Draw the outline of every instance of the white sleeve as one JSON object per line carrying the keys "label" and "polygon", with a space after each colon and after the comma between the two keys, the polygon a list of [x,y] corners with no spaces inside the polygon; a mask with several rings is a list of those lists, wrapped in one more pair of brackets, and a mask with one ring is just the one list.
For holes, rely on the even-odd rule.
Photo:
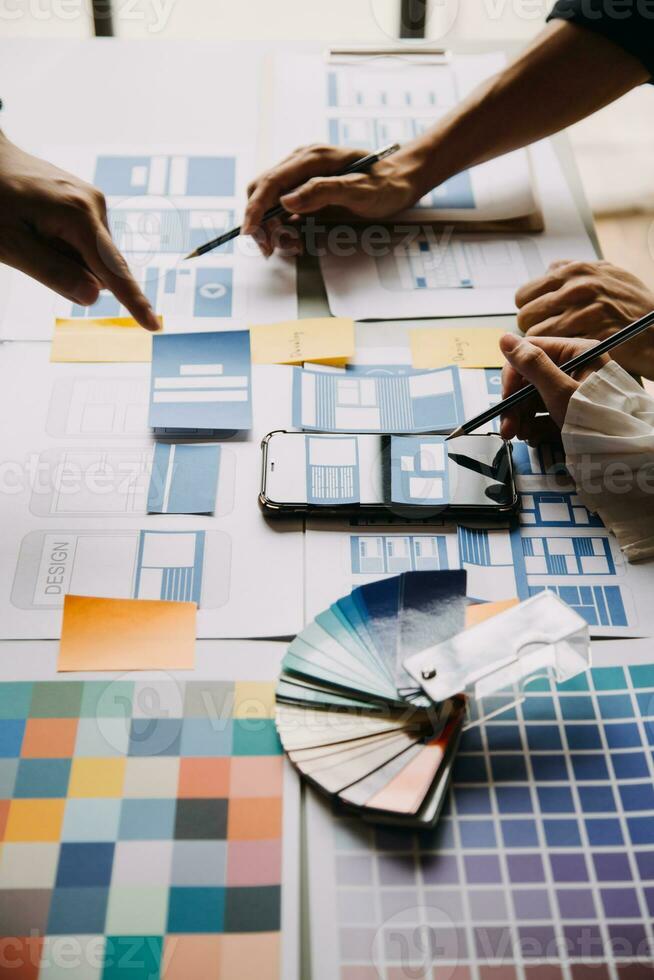
{"label": "white sleeve", "polygon": [[632,562],[654,556],[654,401],[633,378],[616,363],[612,361],[583,381],[570,400],[562,432],[567,466],[576,483],[579,495],[588,509],[599,514],[605,525],[613,531],[627,558]]}

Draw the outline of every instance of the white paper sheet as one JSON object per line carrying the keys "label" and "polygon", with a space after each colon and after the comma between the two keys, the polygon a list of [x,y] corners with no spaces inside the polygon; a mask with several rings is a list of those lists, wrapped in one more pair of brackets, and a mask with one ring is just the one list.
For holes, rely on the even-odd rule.
{"label": "white paper sheet", "polygon": [[[571,977],[594,969],[608,976],[648,971],[652,956],[651,919],[647,901],[650,875],[643,869],[651,859],[651,805],[630,806],[634,795],[651,799],[652,768],[647,746],[652,691],[642,674],[631,674],[627,666],[652,664],[652,652],[643,641],[593,643],[593,668],[616,668],[593,674],[589,684],[558,693],[548,686],[527,699],[526,707],[493,720],[463,738],[458,758],[460,766],[449,804],[434,831],[417,833],[364,823],[359,816],[335,815],[326,801],[312,790],[306,794],[311,974],[314,980],[330,980],[337,976],[455,977],[458,973],[477,978],[503,971],[519,978],[551,973]],[[642,761],[641,782],[623,775],[634,758]],[[595,750],[576,751],[589,728],[596,739]],[[607,707],[616,704],[621,708],[609,719]]]}
{"label": "white paper sheet", "polygon": [[514,296],[517,288],[529,280],[544,275],[549,263],[557,259],[595,260],[596,256],[552,146],[546,141],[531,148],[535,177],[546,228],[542,234],[463,234],[446,227],[442,229],[425,228],[421,237],[416,238],[417,228],[403,231],[400,243],[391,249],[374,247],[379,257],[358,251],[354,254],[336,254],[328,247],[320,261],[332,314],[339,316],[351,316],[358,320],[392,318],[467,316],[514,313]]}
{"label": "white paper sheet", "polygon": [[[284,760],[281,926],[278,977],[284,980],[298,980],[300,940],[300,828],[301,813],[300,781],[294,768]],[[196,661],[191,680],[209,682],[249,681],[270,682],[277,678],[282,658],[286,650],[286,644],[262,641],[218,641],[200,640],[196,645]],[[0,641],[0,682],[60,682],[65,684],[89,680],[89,673],[73,672],[62,674],[57,672],[58,643],[50,641],[5,641]],[[127,675],[114,672],[93,672],[93,682],[112,680],[138,684],[150,697],[147,703],[166,704],[162,695],[174,680],[182,685],[190,679],[188,671],[137,671]]]}
{"label": "white paper sheet", "polygon": [[[302,620],[303,542],[298,521],[273,526],[262,517],[257,501],[260,485],[260,440],[269,430],[290,424],[290,367],[256,365],[253,370],[254,428],[243,441],[223,441],[224,462],[215,517],[146,515],[147,490],[154,443],[147,427],[148,365],[107,365],[49,364],[46,344],[13,344],[0,347],[0,416],[3,420],[0,481],[3,560],[0,564],[0,637],[8,638],[47,638],[59,636],[62,598],[65,591],[104,595],[154,597],[171,588],[170,597],[184,598],[178,587],[201,588],[198,633],[199,637],[278,636],[297,632]],[[8,424],[19,406],[21,411],[20,424]]]}
{"label": "white paper sheet", "polygon": [[[183,259],[192,249],[238,224],[244,207],[246,185],[254,169],[252,149],[225,146],[147,145],[136,146],[115,144],[100,147],[78,146],[45,147],[42,156],[104,190],[112,235],[156,313],[164,317],[166,331],[233,329],[235,324],[291,319],[297,315],[295,262],[276,255],[266,262],[251,238],[240,238],[197,259]],[[130,314],[109,291],[103,291],[94,306],[85,308],[69,302],[29,277],[14,271],[9,272],[1,336],[13,340],[42,340],[51,338],[55,317],[123,316]]]}

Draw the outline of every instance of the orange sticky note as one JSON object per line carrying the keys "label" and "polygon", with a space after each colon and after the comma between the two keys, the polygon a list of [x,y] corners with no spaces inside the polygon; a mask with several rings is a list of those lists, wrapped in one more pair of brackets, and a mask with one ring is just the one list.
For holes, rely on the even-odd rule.
{"label": "orange sticky note", "polygon": [[196,603],[155,600],[103,598],[72,595],[65,595],[58,667],[58,671],[149,670],[193,669],[195,660]]}
{"label": "orange sticky note", "polygon": [[467,606],[465,612],[465,627],[469,628],[478,624],[486,620],[519,604],[520,600],[517,597],[505,600],[480,603]]}

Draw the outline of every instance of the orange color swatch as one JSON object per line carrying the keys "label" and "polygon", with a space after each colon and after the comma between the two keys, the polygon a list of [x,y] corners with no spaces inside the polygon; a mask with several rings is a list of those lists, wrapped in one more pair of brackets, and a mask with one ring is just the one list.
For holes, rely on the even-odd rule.
{"label": "orange color swatch", "polygon": [[520,601],[517,597],[500,601],[479,603],[467,606],[465,612],[465,624],[466,628],[470,628],[507,610],[519,604]]}
{"label": "orange color swatch", "polygon": [[62,630],[58,666],[58,671],[151,670],[193,669],[195,660],[196,603],[155,600],[103,598],[67,595],[64,601]]}

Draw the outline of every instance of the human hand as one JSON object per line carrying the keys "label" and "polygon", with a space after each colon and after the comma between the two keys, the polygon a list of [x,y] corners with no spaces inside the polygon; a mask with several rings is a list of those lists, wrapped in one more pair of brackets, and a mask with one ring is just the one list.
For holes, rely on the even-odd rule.
{"label": "human hand", "polygon": [[347,166],[366,155],[369,151],[317,144],[297,149],[278,164],[252,181],[248,188],[249,199],[242,227],[244,233],[255,237],[263,253],[270,256],[276,247],[293,253],[301,250],[300,236],[285,228],[282,219],[273,219],[262,225],[263,214],[280,202],[289,213],[292,221],[327,208],[336,208],[361,218],[384,218],[397,213],[415,203],[429,188],[421,186],[421,163],[417,149],[409,144],[375,164],[369,172],[337,176]]}
{"label": "human hand", "polygon": [[[538,393],[501,416],[501,436],[506,439],[517,438],[535,444],[557,438],[566,416],[569,400],[584,379],[608,361],[608,355],[599,356],[596,362],[581,369],[572,376],[565,374],[558,366],[596,345],[595,340],[536,337],[525,339],[507,333],[500,339],[500,347],[507,361],[502,370],[502,397],[506,398],[529,383],[536,386]],[[548,411],[548,415],[538,414]]]}
{"label": "human hand", "polygon": [[[602,340],[654,309],[654,293],[636,276],[606,261],[586,263],[582,262],[558,261],[551,264],[546,276],[526,284],[516,294],[516,304],[519,309],[517,321],[519,327],[529,338],[554,335]],[[612,357],[628,371],[654,378],[654,331],[651,329],[616,349]]]}
{"label": "human hand", "polygon": [[159,324],[149,303],[132,276],[124,259],[114,244],[109,231],[104,198],[100,191],[76,177],[19,149],[0,133],[0,260],[33,277],[71,301],[87,307],[95,302],[101,289],[109,289],[143,327],[156,332]]}

